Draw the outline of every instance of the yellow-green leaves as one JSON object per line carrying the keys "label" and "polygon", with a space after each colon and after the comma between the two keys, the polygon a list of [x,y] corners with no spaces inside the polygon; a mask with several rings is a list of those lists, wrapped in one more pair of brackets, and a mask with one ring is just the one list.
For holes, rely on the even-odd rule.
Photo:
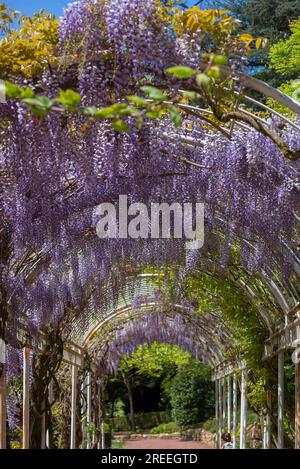
{"label": "yellow-green leaves", "polygon": [[196,74],[196,71],[190,68],[191,67],[181,66],[173,66],[175,67],[170,67],[165,71],[172,75],[173,75],[174,78],[182,79],[186,79],[190,78]]}
{"label": "yellow-green leaves", "polygon": [[181,113],[180,112],[175,106],[173,106],[170,111],[170,112],[169,116],[172,123],[178,128],[182,126],[182,122],[183,122]]}
{"label": "yellow-green leaves", "polygon": [[209,87],[210,83],[210,79],[206,74],[202,73],[198,73],[196,76],[196,82],[198,85],[199,86],[205,89],[207,89]]}
{"label": "yellow-green leaves", "polygon": [[63,105],[65,108],[74,109],[80,105],[82,99],[80,95],[72,90],[65,90],[67,91],[62,90],[58,98],[56,98],[56,101]]}
{"label": "yellow-green leaves", "polygon": [[221,65],[226,65],[228,61],[226,57],[222,55],[215,55],[213,59],[215,64],[218,65],[223,66]]}
{"label": "yellow-green leaves", "polygon": [[53,105],[53,100],[52,100],[45,96],[34,96],[34,97],[22,99],[22,102],[26,104],[31,110],[33,114],[37,117],[41,117],[47,113],[49,111],[50,111]]}
{"label": "yellow-green leaves", "polygon": [[7,19],[7,15],[14,20],[13,25],[15,24],[15,20],[18,15],[17,12],[8,12],[1,9],[3,4],[0,4],[0,31],[5,32],[5,38],[0,41],[0,75],[5,78],[10,79],[13,75],[30,76],[36,76],[45,68],[50,61],[55,62],[58,55],[57,47],[58,41],[58,21],[51,15],[44,11],[36,14],[31,18],[20,16],[19,21],[20,27],[15,29],[10,30],[10,25],[11,21]]}
{"label": "yellow-green leaves", "polygon": [[120,119],[116,119],[118,120],[113,121],[112,126],[113,127],[115,131],[120,132],[128,132],[129,130],[127,123]]}
{"label": "yellow-green leaves", "polygon": [[268,43],[268,40],[265,38],[259,37],[255,39],[251,34],[250,34],[244,33],[246,34],[239,35],[237,38],[239,42],[242,42],[248,47],[254,44],[256,49],[258,50],[258,49],[267,47]]}
{"label": "yellow-green leaves", "polygon": [[5,84],[5,90],[6,98],[8,99],[19,98],[21,95],[23,91],[22,88],[21,88],[17,85],[8,81],[6,81]]}
{"label": "yellow-green leaves", "polygon": [[148,85],[146,86],[141,87],[141,90],[151,99],[155,101],[164,101],[167,97],[167,96],[164,92],[157,88],[153,86]]}

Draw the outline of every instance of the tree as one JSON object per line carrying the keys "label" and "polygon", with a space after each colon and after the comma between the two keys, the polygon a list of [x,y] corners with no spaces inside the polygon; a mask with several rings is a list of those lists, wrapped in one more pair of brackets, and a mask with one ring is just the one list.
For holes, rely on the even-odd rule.
{"label": "tree", "polygon": [[201,422],[213,415],[214,409],[214,387],[210,377],[210,369],[204,366],[198,362],[193,360],[185,367],[178,372],[171,384],[170,394],[172,410],[172,414],[177,424],[183,429],[187,428],[191,425]]}
{"label": "tree", "polygon": [[270,57],[271,65],[276,71],[278,73],[284,77],[289,79],[294,78],[300,78],[300,17],[296,20],[290,23],[290,30],[291,34],[289,38],[284,40],[279,41],[271,47],[270,52]]}
{"label": "tree", "polygon": [[[271,45],[284,40],[290,35],[290,24],[291,20],[296,20],[300,15],[300,0],[215,0],[211,3],[216,7],[228,8],[241,22],[239,29],[242,32],[250,33],[254,36],[262,36],[268,39]],[[250,71],[258,78],[269,83],[272,86],[277,87],[281,85],[284,81],[281,74],[275,68],[268,68],[269,62],[267,51],[262,50],[257,53],[253,54],[249,62]],[[285,59],[280,46],[276,48],[276,53],[279,53],[279,60],[283,63]],[[286,79],[293,79],[295,74],[292,68],[290,75],[286,75]]]}
{"label": "tree", "polygon": [[[153,344],[140,346],[128,357],[124,356],[121,362],[120,369],[120,375],[127,390],[130,414],[131,427],[133,431],[135,427],[135,419],[134,390],[139,388],[152,387],[150,388],[160,387],[164,389],[164,383],[172,379],[180,367],[187,365],[190,360],[190,353],[182,351],[180,347],[170,345],[162,343],[154,342]],[[114,400],[119,396],[123,397],[122,394],[123,389],[120,385],[118,392],[115,393]],[[114,387],[116,389],[116,381]]]}
{"label": "tree", "polygon": [[296,19],[300,16],[300,0],[216,0],[212,2],[216,7],[220,7],[228,9],[242,22],[241,29],[246,30],[255,36],[263,36],[269,39],[272,43],[276,42],[280,39],[286,38],[290,34],[289,25],[291,20]]}

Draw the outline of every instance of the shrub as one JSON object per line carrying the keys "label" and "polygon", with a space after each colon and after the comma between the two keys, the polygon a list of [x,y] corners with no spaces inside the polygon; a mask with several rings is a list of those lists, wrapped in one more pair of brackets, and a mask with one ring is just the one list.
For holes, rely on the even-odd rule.
{"label": "shrub", "polygon": [[171,397],[172,415],[176,423],[181,429],[185,429],[196,423],[202,422],[214,414],[214,386],[211,381],[210,370],[197,362],[193,360],[189,365],[183,368],[174,378],[171,389]]}
{"label": "shrub", "polygon": [[167,422],[169,423],[164,423],[157,426],[151,429],[150,432],[152,434],[168,433],[172,433],[179,432],[180,430],[178,426],[175,422]]}

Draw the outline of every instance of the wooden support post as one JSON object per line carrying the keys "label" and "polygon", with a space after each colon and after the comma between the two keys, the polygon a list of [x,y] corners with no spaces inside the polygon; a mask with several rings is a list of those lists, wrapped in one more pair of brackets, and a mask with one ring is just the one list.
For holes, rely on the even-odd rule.
{"label": "wooden support post", "polygon": [[277,432],[278,440],[278,449],[284,449],[284,352],[280,352],[278,355],[278,425],[277,429],[278,433]]}
{"label": "wooden support post", "polygon": [[92,419],[92,385],[91,372],[88,372],[87,379],[87,449],[91,449],[91,434],[90,434]]}
{"label": "wooden support post", "polygon": [[75,449],[76,447],[76,424],[77,402],[77,388],[78,374],[78,370],[76,365],[72,365],[72,385],[71,406],[71,432],[70,445],[70,449]]}
{"label": "wooden support post", "polygon": [[227,430],[231,435],[231,376],[229,375],[227,379]]}
{"label": "wooden support post", "polygon": [[241,404],[240,425],[240,449],[246,449],[246,441],[247,419],[247,370],[245,366],[242,370],[241,391]]}
{"label": "wooden support post", "polygon": [[295,367],[295,449],[300,449],[300,359],[300,350],[298,353],[298,360],[296,360]]}
{"label": "wooden support post", "polygon": [[23,350],[23,436],[22,449],[29,449],[30,424],[30,349],[26,347]]}
{"label": "wooden support post", "polygon": [[232,426],[233,434],[233,448],[236,449],[237,435],[237,378],[236,373],[234,373],[233,378],[233,428]]}
{"label": "wooden support post", "polygon": [[219,423],[219,398],[218,396],[219,392],[218,385],[219,387],[218,381],[216,378],[215,383],[215,417],[217,429],[216,436],[216,448],[220,449],[219,448],[219,440],[218,436],[219,432],[218,433]]}

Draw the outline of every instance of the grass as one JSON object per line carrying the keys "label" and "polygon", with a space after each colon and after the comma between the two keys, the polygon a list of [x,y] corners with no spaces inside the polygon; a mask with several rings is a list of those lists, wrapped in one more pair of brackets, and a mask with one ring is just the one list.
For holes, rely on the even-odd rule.
{"label": "grass", "polygon": [[125,441],[117,440],[112,440],[111,447],[111,449],[122,449],[125,443]]}

